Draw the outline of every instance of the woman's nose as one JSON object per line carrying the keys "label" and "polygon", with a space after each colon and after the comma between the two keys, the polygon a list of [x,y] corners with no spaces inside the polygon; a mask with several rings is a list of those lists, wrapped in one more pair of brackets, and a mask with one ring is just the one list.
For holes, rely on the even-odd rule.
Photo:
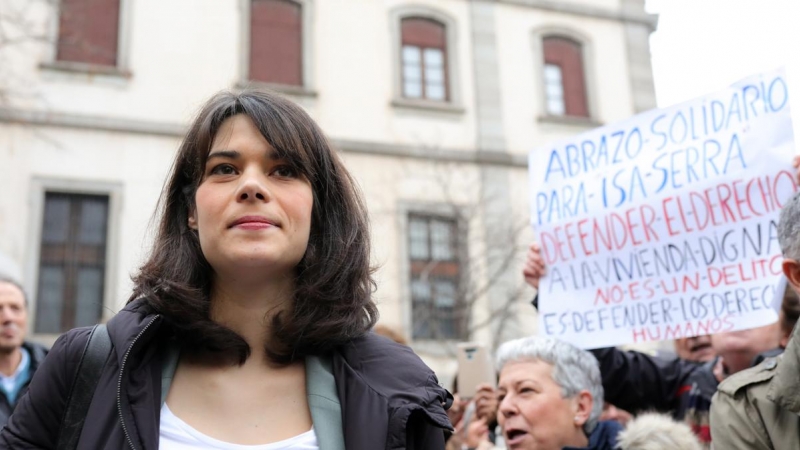
{"label": "woman's nose", "polygon": [[237,193],[237,199],[240,201],[267,201],[270,197],[266,181],[263,176],[259,176],[258,174],[249,175],[245,174],[243,177]]}

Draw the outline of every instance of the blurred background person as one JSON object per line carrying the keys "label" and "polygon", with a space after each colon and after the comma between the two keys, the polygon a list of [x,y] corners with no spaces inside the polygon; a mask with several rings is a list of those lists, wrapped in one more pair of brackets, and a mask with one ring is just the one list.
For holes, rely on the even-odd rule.
{"label": "blurred background person", "polygon": [[775,348],[757,355],[751,366],[756,366],[768,358],[782,354],[788,345],[791,336],[800,316],[800,299],[790,283],[786,283],[783,296],[780,303],[778,323],[779,325],[779,346]]}
{"label": "blurred background person", "polygon": [[599,420],[613,420],[617,422],[624,427],[626,426],[633,417],[631,413],[627,411],[617,407],[609,402],[603,402],[603,409]]}
{"label": "blurred background person", "polygon": [[707,362],[713,360],[716,356],[711,340],[711,335],[703,335],[699,336],[675,339],[674,342],[675,352],[677,357],[688,361],[701,362]]}
{"label": "blurred background person", "polygon": [[497,416],[498,402],[496,390],[486,383],[479,384],[475,389],[476,395],[472,398],[465,398],[460,395],[458,387],[460,383],[457,374],[453,381],[452,391],[454,399],[452,405],[447,412],[455,431],[447,439],[447,450],[461,450],[463,445],[468,441],[467,436],[471,428],[473,435],[477,432],[473,424],[478,421],[485,426],[487,431],[485,439],[494,445],[497,441]]}
{"label": "blurred background person", "polygon": [[378,335],[386,337],[399,344],[408,346],[408,342],[404,335],[394,328],[381,323],[379,323],[373,328],[373,332]]}
{"label": "blurred background person", "polygon": [[655,413],[645,413],[633,419],[619,435],[619,450],[701,450],[702,446],[691,430],[686,424],[675,421],[667,416]]}
{"label": "blurred background person", "polygon": [[5,425],[21,397],[27,392],[29,384],[33,375],[46,356],[47,350],[41,345],[25,341],[28,328],[28,320],[27,297],[21,285],[14,280],[0,275],[0,427]]}

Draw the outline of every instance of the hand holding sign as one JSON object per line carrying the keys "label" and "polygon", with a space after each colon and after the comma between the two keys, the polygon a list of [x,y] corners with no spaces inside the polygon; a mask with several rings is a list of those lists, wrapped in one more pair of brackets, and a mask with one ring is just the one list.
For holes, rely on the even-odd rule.
{"label": "hand holding sign", "polygon": [[539,279],[546,274],[546,270],[540,247],[538,243],[535,242],[530,245],[523,271],[523,276],[526,282],[534,288],[539,289]]}

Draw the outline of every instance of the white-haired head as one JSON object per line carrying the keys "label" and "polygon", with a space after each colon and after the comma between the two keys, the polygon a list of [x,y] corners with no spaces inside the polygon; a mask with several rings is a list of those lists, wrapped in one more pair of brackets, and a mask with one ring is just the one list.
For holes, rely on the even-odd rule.
{"label": "white-haired head", "polygon": [[648,413],[640,416],[631,421],[626,428],[618,436],[618,444],[621,450],[702,450],[701,445],[692,431],[686,424],[677,422],[666,416],[655,413]]}
{"label": "white-haired head", "polygon": [[602,411],[604,394],[598,362],[593,355],[570,344],[553,338],[545,337],[528,337],[507,342],[501,345],[497,352],[497,361],[496,366],[499,374],[506,364],[523,361],[541,361],[552,365],[552,379],[561,388],[562,398],[572,398],[585,389],[591,394],[593,402],[591,412],[587,421],[583,427],[584,432],[588,435],[593,431],[597,424]]}

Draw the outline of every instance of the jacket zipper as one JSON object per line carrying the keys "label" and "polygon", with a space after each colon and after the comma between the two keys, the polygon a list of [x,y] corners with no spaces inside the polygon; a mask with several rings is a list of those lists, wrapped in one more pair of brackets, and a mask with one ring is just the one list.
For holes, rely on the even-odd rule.
{"label": "jacket zipper", "polygon": [[121,402],[121,391],[124,372],[129,355],[138,340],[161,315],[155,315],[145,326],[136,336],[124,354],[120,369],[117,391],[117,402],[118,412],[123,430],[124,434],[131,449],[137,450],[129,434],[123,414]]}

